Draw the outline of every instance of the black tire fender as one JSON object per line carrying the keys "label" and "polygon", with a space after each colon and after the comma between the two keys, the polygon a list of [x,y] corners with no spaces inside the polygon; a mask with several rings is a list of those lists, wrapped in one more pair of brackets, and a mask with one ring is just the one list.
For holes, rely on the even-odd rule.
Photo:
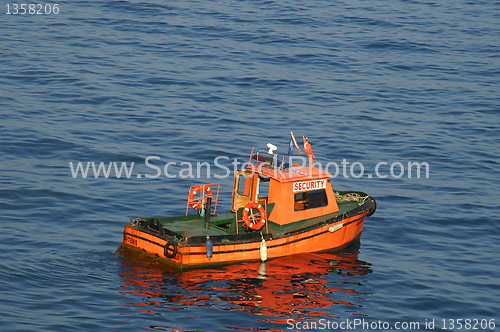
{"label": "black tire fender", "polygon": [[168,258],[174,258],[177,254],[178,252],[177,247],[177,243],[173,240],[168,239],[164,247],[164,255]]}
{"label": "black tire fender", "polygon": [[375,213],[377,206],[376,200],[372,197],[370,197],[372,201],[372,204],[368,211],[369,212],[365,215],[368,217],[372,216]]}

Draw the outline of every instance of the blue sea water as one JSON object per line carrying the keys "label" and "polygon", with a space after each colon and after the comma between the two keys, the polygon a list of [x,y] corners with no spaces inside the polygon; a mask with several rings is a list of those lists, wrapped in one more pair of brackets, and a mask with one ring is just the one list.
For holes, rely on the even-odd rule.
{"label": "blue sea water", "polygon": [[[44,3],[44,10],[58,4],[58,14],[13,14],[15,2],[1,0],[0,77],[0,331],[230,331],[234,330],[295,331],[338,327],[343,330],[377,331],[398,326],[410,330],[500,330],[500,242],[498,193],[500,189],[500,3],[496,1],[365,0],[339,1],[256,0],[170,1],[61,1]],[[229,209],[232,177],[213,178],[226,172],[214,166],[209,178],[181,178],[182,162],[214,164],[216,156],[228,157],[220,162],[230,168],[232,160],[246,161],[251,147],[264,148],[269,141],[278,146],[280,154],[287,151],[290,131],[309,137],[319,163],[348,161],[347,178],[340,172],[331,180],[336,189],[365,191],[377,199],[378,211],[367,220],[360,244],[338,253],[300,255],[271,261],[180,273],[114,252],[121,243],[123,225],[132,217],[184,214],[187,190],[193,184],[221,182],[220,210]],[[132,177],[73,176],[70,163],[135,163]],[[430,176],[408,177],[407,162],[428,163]],[[356,179],[348,172],[355,161],[364,164],[365,175]],[[147,157],[159,168],[171,161],[169,177],[144,164]],[[378,171],[386,178],[375,177],[375,165],[384,162]],[[368,325],[341,325],[355,320]]]}

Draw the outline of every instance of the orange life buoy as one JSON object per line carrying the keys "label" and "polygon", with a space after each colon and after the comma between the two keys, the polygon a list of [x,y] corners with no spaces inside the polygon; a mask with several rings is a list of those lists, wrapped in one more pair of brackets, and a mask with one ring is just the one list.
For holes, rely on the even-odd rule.
{"label": "orange life buoy", "polygon": [[195,201],[195,197],[197,193],[201,191],[205,191],[206,195],[206,197],[212,197],[213,192],[212,191],[211,187],[207,185],[200,185],[195,187],[194,187],[189,194],[188,200],[188,204],[193,208],[195,209],[199,209],[201,208],[203,204],[202,199]]}
{"label": "orange life buoy", "polygon": [[[242,215],[245,226],[253,230],[257,230],[263,227],[266,222],[267,217],[265,212],[264,207],[257,202],[250,202],[244,207]],[[251,215],[251,219],[249,215],[250,210],[254,208],[258,210],[260,215],[259,219],[253,215],[253,212]]]}

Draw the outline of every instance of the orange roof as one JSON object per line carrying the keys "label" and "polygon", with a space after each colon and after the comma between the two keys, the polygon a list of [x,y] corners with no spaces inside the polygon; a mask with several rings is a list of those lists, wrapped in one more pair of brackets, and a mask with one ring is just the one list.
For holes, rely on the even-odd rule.
{"label": "orange roof", "polygon": [[307,180],[312,179],[321,179],[328,178],[332,177],[331,173],[321,169],[314,167],[295,167],[283,169],[269,166],[260,167],[256,166],[251,167],[251,171],[255,172],[259,172],[260,175],[264,177],[272,178],[280,182],[291,182]]}

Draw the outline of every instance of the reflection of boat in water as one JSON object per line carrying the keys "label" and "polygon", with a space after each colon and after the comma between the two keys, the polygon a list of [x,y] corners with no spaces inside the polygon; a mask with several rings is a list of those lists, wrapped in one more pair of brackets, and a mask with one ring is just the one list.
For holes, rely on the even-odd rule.
{"label": "reflection of boat in water", "polygon": [[[291,156],[288,161],[274,153],[275,146],[268,143],[269,151],[251,152],[247,166],[235,172],[231,211],[220,215],[216,214],[220,185],[216,183],[190,187],[185,216],[146,218],[138,218],[125,225],[123,241],[121,248],[150,256],[160,261],[181,268],[188,268],[248,261],[255,261],[309,252],[317,252],[344,247],[360,238],[365,218],[373,214],[376,207],[375,200],[365,193],[352,191],[334,191],[330,182],[331,174],[316,165],[310,143],[304,137],[304,148],[309,158],[309,166],[294,164]],[[188,214],[190,207],[199,211],[194,214]],[[292,132],[291,150],[295,139]]]}
{"label": "reflection of boat in water", "polygon": [[282,324],[290,316],[331,316],[327,309],[334,305],[341,305],[352,307],[345,310],[354,312],[359,305],[352,302],[363,296],[362,285],[356,277],[370,273],[371,269],[368,263],[358,260],[358,242],[339,252],[299,254],[270,260],[266,262],[247,262],[225,266],[184,271],[165,269],[165,265],[153,261],[145,255],[141,257],[129,252],[123,253],[132,260],[124,259],[121,275],[126,293],[147,297],[143,302],[128,303],[140,310],[156,314],[165,310],[188,310],[193,307],[208,306],[213,309],[244,311],[253,314],[267,316],[266,321]]}

